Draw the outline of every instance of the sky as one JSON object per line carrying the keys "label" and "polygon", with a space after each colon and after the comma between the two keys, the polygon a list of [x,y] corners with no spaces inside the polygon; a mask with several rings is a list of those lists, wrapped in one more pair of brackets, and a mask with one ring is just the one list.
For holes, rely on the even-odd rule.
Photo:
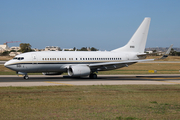
{"label": "sky", "polygon": [[[174,47],[180,47],[180,0],[0,0],[0,45],[8,41],[21,41],[21,43],[30,43],[33,49],[34,48],[44,49],[47,46],[57,46],[61,48],[70,48],[77,47],[75,48],[88,47],[94,47],[101,50],[112,50],[123,46],[127,43],[141,23],[145,17],[151,17],[151,22],[149,32],[147,40],[146,48],[151,47],[168,47],[172,44],[174,44]],[[8,46],[18,46],[20,43],[9,43]]]}

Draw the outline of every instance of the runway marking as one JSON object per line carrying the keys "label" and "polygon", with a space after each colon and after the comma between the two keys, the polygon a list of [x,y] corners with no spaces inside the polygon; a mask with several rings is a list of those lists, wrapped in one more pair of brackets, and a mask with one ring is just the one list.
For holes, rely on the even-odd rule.
{"label": "runway marking", "polygon": [[156,78],[146,77],[142,77],[143,80],[143,78],[146,79],[180,79],[180,77],[176,77],[170,78],[171,77],[167,78],[169,77],[165,78],[160,78],[154,77]]}
{"label": "runway marking", "polygon": [[175,84],[180,84],[180,83],[176,82],[164,81],[159,81],[157,82],[162,82]]}
{"label": "runway marking", "polygon": [[70,86],[74,86],[75,85],[63,83],[56,82],[44,81],[47,83],[59,84],[64,85]]}

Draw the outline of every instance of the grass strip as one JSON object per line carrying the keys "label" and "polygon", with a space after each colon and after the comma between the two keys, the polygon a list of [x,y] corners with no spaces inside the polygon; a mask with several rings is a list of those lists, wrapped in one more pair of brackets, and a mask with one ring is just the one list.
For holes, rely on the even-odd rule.
{"label": "grass strip", "polygon": [[27,87],[0,87],[0,111],[0,119],[90,119],[97,120],[101,119],[122,120],[130,120],[153,119],[180,119],[180,85],[126,85],[114,86],[99,85],[95,86],[67,86]]}

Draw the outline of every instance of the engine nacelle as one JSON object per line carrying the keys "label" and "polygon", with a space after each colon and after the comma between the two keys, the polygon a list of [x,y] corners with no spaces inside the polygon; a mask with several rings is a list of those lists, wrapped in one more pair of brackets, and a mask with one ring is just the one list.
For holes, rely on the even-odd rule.
{"label": "engine nacelle", "polygon": [[88,66],[82,65],[78,65],[74,66],[69,66],[68,73],[69,76],[88,76],[89,75],[91,70],[90,69]]}
{"label": "engine nacelle", "polygon": [[44,72],[41,74],[46,75],[61,75],[63,73],[59,72]]}

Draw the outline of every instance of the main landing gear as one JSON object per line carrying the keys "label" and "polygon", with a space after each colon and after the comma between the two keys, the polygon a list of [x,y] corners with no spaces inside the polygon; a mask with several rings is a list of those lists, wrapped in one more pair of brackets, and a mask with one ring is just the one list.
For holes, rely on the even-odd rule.
{"label": "main landing gear", "polygon": [[89,78],[92,79],[96,79],[97,78],[97,74],[93,73],[89,75]]}

